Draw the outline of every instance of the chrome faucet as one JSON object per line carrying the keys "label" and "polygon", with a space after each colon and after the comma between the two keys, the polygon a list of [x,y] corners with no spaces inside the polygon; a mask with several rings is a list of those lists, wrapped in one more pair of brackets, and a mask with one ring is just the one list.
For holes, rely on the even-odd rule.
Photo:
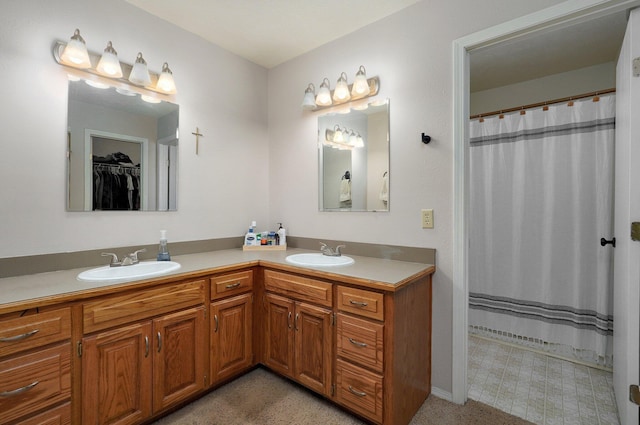
{"label": "chrome faucet", "polygon": [[344,245],[338,245],[335,249],[335,250],[330,247],[324,243],[320,242],[321,247],[320,249],[324,256],[341,256],[341,249],[347,247]]}
{"label": "chrome faucet", "polygon": [[119,261],[118,256],[114,253],[104,252],[106,253],[101,253],[101,256],[111,256],[111,260],[109,266],[111,267],[128,266],[133,265],[139,263],[138,254],[142,252],[146,252],[146,249],[142,248],[144,249],[137,250],[132,253],[128,254],[123,257],[122,261]]}

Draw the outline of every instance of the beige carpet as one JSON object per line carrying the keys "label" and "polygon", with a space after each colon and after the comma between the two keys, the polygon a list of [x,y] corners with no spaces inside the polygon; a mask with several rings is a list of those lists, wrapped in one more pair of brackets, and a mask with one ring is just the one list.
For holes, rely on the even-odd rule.
{"label": "beige carpet", "polygon": [[[362,421],[309,391],[262,368],[258,368],[242,377],[218,389],[174,413],[154,423],[158,425],[288,425],[292,424],[299,425],[362,425]],[[411,425],[462,425],[466,424],[487,425],[526,425],[531,423],[488,406],[470,400],[464,407],[430,396],[411,421]]]}

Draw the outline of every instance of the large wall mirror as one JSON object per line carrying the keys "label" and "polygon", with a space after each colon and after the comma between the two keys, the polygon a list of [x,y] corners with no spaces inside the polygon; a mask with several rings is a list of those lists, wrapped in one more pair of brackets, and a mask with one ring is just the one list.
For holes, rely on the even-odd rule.
{"label": "large wall mirror", "polygon": [[389,211],[389,100],[384,100],[363,105],[345,112],[329,113],[318,118],[319,152],[319,211]]}
{"label": "large wall mirror", "polygon": [[68,190],[67,211],[166,211],[177,210],[178,122],[179,106],[168,102],[151,103],[143,100],[139,94],[112,87],[102,88],[93,87],[82,81],[69,81],[68,136]]}

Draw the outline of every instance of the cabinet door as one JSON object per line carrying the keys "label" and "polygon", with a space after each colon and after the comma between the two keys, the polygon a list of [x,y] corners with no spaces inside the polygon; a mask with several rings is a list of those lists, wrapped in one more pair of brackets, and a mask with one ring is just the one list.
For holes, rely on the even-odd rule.
{"label": "cabinet door", "polygon": [[82,374],[82,404],[83,424],[114,424],[121,425],[137,423],[151,415],[151,400],[152,358],[150,354],[151,322],[137,324],[83,338]]}
{"label": "cabinet door", "polygon": [[210,366],[212,383],[225,379],[252,365],[252,304],[253,295],[249,293],[211,304],[210,324],[211,336]]}
{"label": "cabinet door", "polygon": [[331,311],[323,308],[303,303],[296,303],[295,308],[294,326],[295,332],[295,370],[294,377],[301,383],[322,394],[330,395],[332,364],[331,366],[332,350]]}
{"label": "cabinet door", "polygon": [[286,376],[292,376],[293,372],[294,351],[293,336],[293,316],[294,304],[292,300],[271,294],[265,294],[267,307],[265,346],[265,362],[268,367]]}
{"label": "cabinet door", "polygon": [[154,342],[153,347],[154,358],[153,405],[153,411],[156,412],[193,394],[204,388],[205,380],[205,359],[206,347],[203,342],[205,313],[204,305],[158,318],[153,321]]}

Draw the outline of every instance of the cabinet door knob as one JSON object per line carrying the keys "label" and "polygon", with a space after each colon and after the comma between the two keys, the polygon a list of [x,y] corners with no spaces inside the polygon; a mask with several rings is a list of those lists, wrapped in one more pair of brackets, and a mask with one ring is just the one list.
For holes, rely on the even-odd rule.
{"label": "cabinet door knob", "polygon": [[157,352],[161,352],[162,346],[162,337],[160,332],[158,330],[157,334],[158,344]]}
{"label": "cabinet door knob", "polygon": [[300,314],[296,313],[295,318],[295,330],[298,331],[298,325],[299,315]]}
{"label": "cabinet door knob", "polygon": [[292,316],[292,312],[288,312],[288,316],[287,320],[288,328],[290,329],[292,328],[291,321]]}
{"label": "cabinet door knob", "polygon": [[148,357],[149,353],[149,337],[147,336],[145,336],[145,358]]}
{"label": "cabinet door knob", "polygon": [[217,315],[214,315],[214,325],[215,323],[214,329],[214,333],[217,333],[219,324],[218,317]]}

